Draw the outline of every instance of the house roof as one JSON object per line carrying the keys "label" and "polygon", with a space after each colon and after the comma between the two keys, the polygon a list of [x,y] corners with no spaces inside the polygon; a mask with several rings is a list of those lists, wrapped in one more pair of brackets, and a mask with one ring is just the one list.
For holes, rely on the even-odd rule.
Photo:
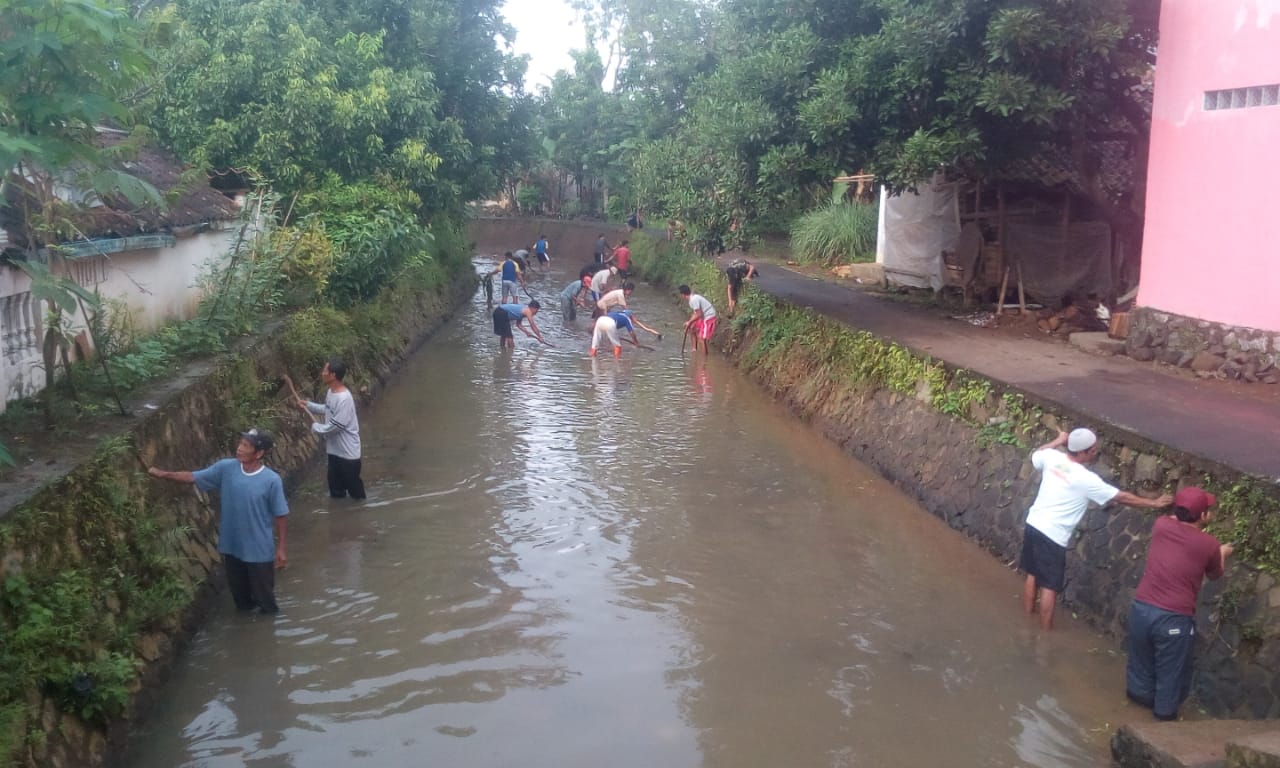
{"label": "house roof", "polygon": [[[103,217],[117,237],[186,227],[208,222],[233,219],[238,216],[239,208],[233,201],[210,186],[206,175],[198,173],[194,180],[183,176],[188,170],[173,155],[153,145],[143,145],[134,156],[121,162],[122,170],[152,185],[166,198],[167,210],[158,210],[152,207],[136,208],[123,199],[106,201],[113,215]],[[112,131],[99,133],[99,143],[106,148],[117,147],[127,138],[123,133]],[[102,236],[105,232],[90,236]]]}
{"label": "house roof", "polygon": [[[174,156],[157,147],[146,145],[124,152],[122,146],[128,137],[121,131],[103,129],[98,132],[97,143],[103,149],[121,148],[124,158],[118,164],[119,169],[153,186],[163,197],[167,205],[163,210],[152,205],[137,207],[120,195],[113,195],[87,206],[68,204],[63,213],[75,229],[68,240],[119,238],[172,231],[211,222],[233,219],[240,213],[236,203],[210,186],[205,175],[198,172],[193,179]],[[5,191],[10,206],[0,206],[0,228],[9,230],[11,244],[22,246],[18,223],[24,190],[11,177]]]}

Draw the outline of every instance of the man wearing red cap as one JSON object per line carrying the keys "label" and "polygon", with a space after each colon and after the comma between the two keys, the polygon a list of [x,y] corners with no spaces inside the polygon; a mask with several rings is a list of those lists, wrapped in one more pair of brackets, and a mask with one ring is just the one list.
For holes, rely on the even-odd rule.
{"label": "man wearing red cap", "polygon": [[1195,607],[1204,578],[1217,579],[1223,575],[1226,558],[1233,552],[1232,544],[1223,544],[1203,530],[1214,516],[1210,510],[1217,498],[1197,487],[1185,487],[1174,496],[1174,514],[1160,517],[1154,523],[1146,566],[1132,604],[1129,619],[1129,654],[1126,672],[1126,693],[1131,700],[1152,709],[1157,720],[1175,720],[1179,708],[1190,692],[1195,636]]}
{"label": "man wearing red cap", "polygon": [[[1043,630],[1051,630],[1057,594],[1064,588],[1066,553],[1071,537],[1091,501],[1102,506],[1114,501],[1131,506],[1161,509],[1169,505],[1174,498],[1167,493],[1153,500],[1120,490],[1108,484],[1087,467],[1099,454],[1098,438],[1090,429],[1078,428],[1069,433],[1062,432],[1052,441],[1036,450],[1031,457],[1033,467],[1043,473],[1037,496],[1027,514],[1020,566],[1026,574],[1023,597],[1024,609],[1029,614],[1035,612],[1039,593],[1040,624]],[[1067,452],[1056,450],[1065,446]]]}

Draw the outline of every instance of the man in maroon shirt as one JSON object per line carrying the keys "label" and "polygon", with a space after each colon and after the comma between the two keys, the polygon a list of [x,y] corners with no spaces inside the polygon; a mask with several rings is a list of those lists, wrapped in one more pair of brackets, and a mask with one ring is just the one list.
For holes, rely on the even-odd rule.
{"label": "man in maroon shirt", "polygon": [[1203,530],[1212,518],[1209,508],[1216,503],[1216,497],[1196,487],[1185,487],[1174,496],[1174,514],[1160,517],[1155,521],[1145,569],[1133,601],[1129,618],[1129,654],[1126,673],[1126,693],[1131,700],[1151,709],[1158,720],[1175,720],[1179,708],[1190,692],[1195,636],[1195,614],[1197,598],[1204,578],[1216,579],[1222,576],[1226,558],[1234,551],[1231,544],[1223,544]]}

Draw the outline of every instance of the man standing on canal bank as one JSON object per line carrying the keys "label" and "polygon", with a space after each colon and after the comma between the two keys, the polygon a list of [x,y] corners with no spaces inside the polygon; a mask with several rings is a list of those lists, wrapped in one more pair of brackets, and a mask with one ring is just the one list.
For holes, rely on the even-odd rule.
{"label": "man standing on canal bank", "polygon": [[1197,487],[1187,487],[1178,491],[1173,500],[1174,514],[1160,517],[1154,523],[1145,569],[1133,601],[1128,623],[1129,653],[1126,671],[1126,693],[1130,699],[1152,710],[1157,720],[1176,720],[1179,708],[1190,692],[1195,636],[1195,607],[1203,580],[1221,578],[1226,560],[1233,552],[1232,544],[1223,544],[1203,530],[1213,518],[1211,509],[1217,498]]}
{"label": "man standing on canal bank", "polygon": [[300,408],[313,414],[323,415],[324,419],[312,425],[312,430],[324,438],[328,460],[327,477],[330,496],[334,498],[345,498],[349,493],[351,498],[361,500],[367,498],[361,477],[362,447],[359,432],[359,424],[353,396],[344,383],[346,365],[342,360],[330,359],[321,370],[321,380],[329,389],[323,404],[298,398],[297,403]]}
{"label": "man standing on canal bank", "polygon": [[148,471],[151,477],[194,485],[203,492],[218,490],[220,506],[218,550],[223,556],[227,583],[237,610],[247,611],[256,607],[261,614],[277,613],[278,608],[274,595],[274,570],[286,567],[286,534],[288,509],[280,475],[263,465],[263,458],[274,442],[268,433],[253,428],[241,434],[234,458],[223,459],[204,469],[194,471],[166,471],[152,466]]}
{"label": "man standing on canal bank", "polygon": [[[1027,514],[1020,566],[1027,573],[1024,585],[1023,604],[1027,614],[1035,613],[1037,592],[1039,596],[1040,623],[1043,630],[1052,630],[1053,616],[1057,596],[1065,586],[1065,563],[1068,544],[1090,501],[1103,506],[1114,500],[1126,505],[1147,508],[1164,508],[1172,502],[1173,497],[1167,494],[1151,500],[1118,489],[1108,484],[1087,467],[1099,454],[1098,438],[1091,430],[1080,428],[1069,433],[1059,432],[1057,438],[1034,451],[1031,458],[1033,467],[1043,473],[1038,493]],[[1066,446],[1065,454],[1057,449]]]}

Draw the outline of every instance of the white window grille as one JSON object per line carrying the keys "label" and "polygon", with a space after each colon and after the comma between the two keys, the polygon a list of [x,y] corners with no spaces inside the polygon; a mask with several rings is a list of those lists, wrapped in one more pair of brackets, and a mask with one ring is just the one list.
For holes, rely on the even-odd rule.
{"label": "white window grille", "polygon": [[1280,83],[1247,87],[1205,91],[1203,105],[1204,111],[1213,111],[1273,106],[1280,104]]}

